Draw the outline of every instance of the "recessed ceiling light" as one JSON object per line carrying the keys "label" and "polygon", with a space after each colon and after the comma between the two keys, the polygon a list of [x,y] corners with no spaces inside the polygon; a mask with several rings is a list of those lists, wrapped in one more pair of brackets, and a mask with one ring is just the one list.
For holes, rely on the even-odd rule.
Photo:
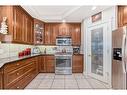
{"label": "recessed ceiling light", "polygon": [[61,21],[64,23],[67,21],[64,19]]}
{"label": "recessed ceiling light", "polygon": [[94,10],[98,7],[94,6],[93,5],[92,10]]}

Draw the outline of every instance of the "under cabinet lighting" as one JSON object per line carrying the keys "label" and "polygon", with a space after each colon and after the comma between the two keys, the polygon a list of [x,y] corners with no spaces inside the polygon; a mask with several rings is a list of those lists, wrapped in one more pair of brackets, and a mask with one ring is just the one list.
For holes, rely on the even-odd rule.
{"label": "under cabinet lighting", "polygon": [[67,20],[62,20],[63,23],[67,22],[65,21]]}
{"label": "under cabinet lighting", "polygon": [[98,7],[95,6],[93,6],[91,10],[94,10]]}

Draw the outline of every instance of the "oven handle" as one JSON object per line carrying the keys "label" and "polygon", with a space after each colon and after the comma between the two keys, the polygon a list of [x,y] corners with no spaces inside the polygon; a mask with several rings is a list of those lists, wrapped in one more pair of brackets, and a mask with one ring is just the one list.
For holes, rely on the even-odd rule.
{"label": "oven handle", "polygon": [[55,57],[55,59],[72,59],[72,57]]}

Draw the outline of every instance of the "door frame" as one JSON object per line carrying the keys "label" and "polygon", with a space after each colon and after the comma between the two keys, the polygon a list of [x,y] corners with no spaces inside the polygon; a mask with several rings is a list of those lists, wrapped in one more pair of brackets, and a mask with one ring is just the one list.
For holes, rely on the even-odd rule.
{"label": "door frame", "polygon": [[84,54],[85,52],[85,57],[83,58],[87,59],[85,61],[86,67],[85,65],[85,70],[84,75],[89,76],[88,71],[88,66],[87,62],[88,64],[87,53],[88,55],[87,48],[87,42],[88,36],[87,38],[88,33],[86,32],[88,32],[88,28],[98,26],[102,24],[107,24],[108,28],[107,26],[108,30],[107,28],[108,31],[107,32],[107,38],[108,36],[107,40],[108,44],[107,45],[107,50],[109,57],[108,55],[107,61],[108,65],[106,66],[109,68],[105,68],[107,69],[105,70],[109,72],[106,72],[108,77],[107,82],[108,80],[108,87],[112,88],[111,87],[111,77],[112,73],[111,75],[112,61],[112,49],[111,51],[112,45],[112,40],[111,42],[112,38],[110,37],[112,37],[111,33],[112,35],[112,19],[106,22],[100,22],[96,24],[91,24],[91,26],[88,26],[87,24],[85,31],[85,50]]}

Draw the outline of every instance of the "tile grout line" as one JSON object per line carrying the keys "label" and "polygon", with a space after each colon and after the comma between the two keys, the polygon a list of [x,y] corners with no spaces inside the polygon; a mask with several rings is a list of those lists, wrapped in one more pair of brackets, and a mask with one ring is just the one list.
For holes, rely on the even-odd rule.
{"label": "tile grout line", "polygon": [[52,88],[55,78],[55,74],[53,80],[49,89],[53,89]]}
{"label": "tile grout line", "polygon": [[[41,81],[37,88],[38,90],[40,85],[41,85],[42,81]],[[45,76],[44,74],[44,78],[41,79],[45,79],[46,74]]]}
{"label": "tile grout line", "polygon": [[87,78],[86,79],[86,80],[91,87],[93,90],[94,88],[90,82],[89,82]]}
{"label": "tile grout line", "polygon": [[78,82],[75,76],[73,77],[75,78],[78,88],[79,89],[80,89],[79,86]]}
{"label": "tile grout line", "polygon": [[64,76],[64,90],[65,88],[65,74]]}

